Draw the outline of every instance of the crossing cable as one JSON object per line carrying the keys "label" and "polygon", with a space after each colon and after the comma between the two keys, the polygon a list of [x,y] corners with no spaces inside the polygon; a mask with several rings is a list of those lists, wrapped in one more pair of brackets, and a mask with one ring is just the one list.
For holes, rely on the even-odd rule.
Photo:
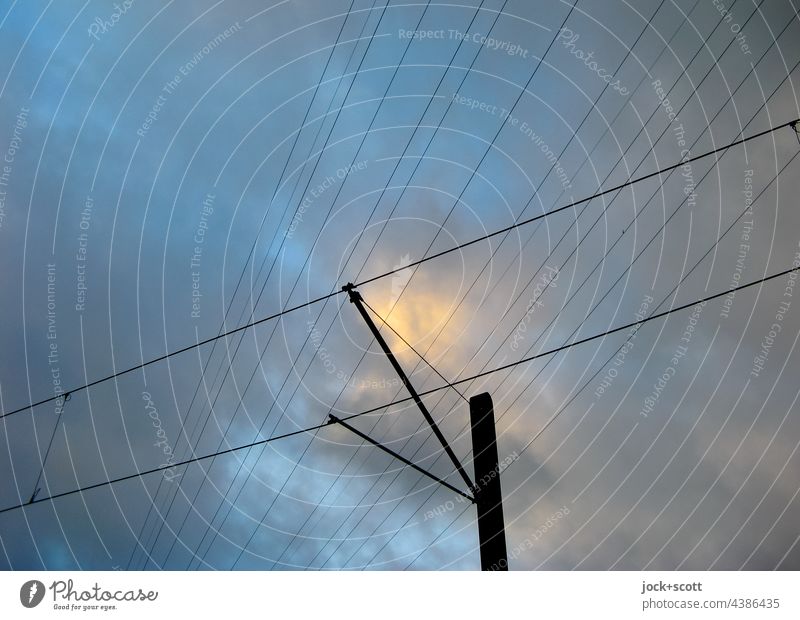
{"label": "crossing cable", "polygon": [[39,484],[44,473],[45,468],[57,431],[61,424],[64,408],[66,404],[71,398],[71,393],[68,392],[59,396],[62,396],[61,403],[57,403],[57,408],[56,421],[42,461],[39,473],[33,487],[33,491],[28,503],[31,503],[36,497],[41,490]]}
{"label": "crossing cable", "polygon": [[[595,372],[546,423],[526,445],[523,451],[527,449],[575,399],[594,379],[617,354],[634,336],[640,326],[637,326],[628,338]],[[662,307],[670,297],[674,295],[680,286],[718,245],[724,237],[749,210],[753,206],[745,208],[720,236],[717,240],[683,277],[667,296],[657,305],[656,309]],[[620,281],[624,275],[628,271],[677,213],[684,202],[683,200],[656,232],[650,240],[634,259],[629,267],[620,275],[603,296],[584,318],[586,320],[611,292]],[[520,399],[525,392],[555,358],[551,357],[529,382],[527,387],[520,392],[499,417],[498,421],[508,413],[516,402]],[[586,276],[581,284],[564,304],[561,309],[563,310],[577,294],[591,277],[594,272],[610,253],[622,237],[622,234],[601,259],[591,272]],[[742,131],[746,130],[787,79],[787,74],[766,98],[764,103],[755,111]],[[760,198],[788,167],[800,153],[796,153],[781,169],[773,178],[758,194],[752,201],[751,205],[755,204]],[[528,349],[529,352],[547,332],[557,317],[554,317]],[[713,168],[708,170],[698,182],[696,186],[697,188],[711,172]],[[754,65],[758,65],[772,46],[771,44]],[[775,38],[776,42],[789,26],[790,22]],[[800,64],[799,60],[788,74],[790,75]],[[582,323],[567,338],[571,338],[580,328]],[[510,376],[509,374],[500,384],[502,386]],[[465,426],[459,436],[468,428]],[[641,215],[640,211],[635,217]],[[378,555],[374,554],[372,560]]]}
{"label": "crossing cable", "polygon": [[[644,28],[640,31],[634,42],[631,46],[628,47],[628,53],[623,58],[620,62],[618,67],[617,68],[618,71],[630,54],[630,50],[633,49],[644,34],[652,20],[661,8],[662,7],[664,3],[662,2],[656,8],[650,19],[646,21]],[[590,109],[584,117],[580,124],[578,128],[573,134],[573,135],[564,147],[559,155],[556,160],[560,158],[567,149],[571,143],[578,131],[583,125],[586,121],[594,108],[595,107],[591,108]],[[532,203],[533,199],[537,194],[537,192],[534,193],[534,194],[528,202],[522,212],[523,213],[525,212]],[[544,182],[549,175],[551,173],[555,166],[555,161],[551,166],[550,170],[546,173],[542,182]],[[638,89],[644,81],[644,75],[640,80],[635,89],[634,90]],[[608,85],[605,86],[601,92],[597,99],[598,100],[600,99],[608,86]],[[655,62],[659,59],[660,59],[666,49],[666,45],[662,50]],[[500,245],[502,245],[505,241],[509,233],[505,233],[507,234],[501,239]],[[618,118],[621,113],[623,108],[624,108],[624,104],[623,106],[617,114],[617,115],[614,119],[614,121]],[[604,181],[608,179],[613,171],[616,165],[612,167],[612,168],[608,175]],[[539,227],[537,224],[537,226],[529,238],[530,241],[530,239],[535,233],[538,229]],[[607,128],[605,133],[601,137],[599,141],[598,139],[598,145],[602,139],[608,131],[609,129]],[[674,37],[678,30],[680,30],[680,24],[678,28],[673,34],[670,40]],[[488,265],[488,262],[481,271],[481,272],[478,277],[482,274]],[[512,262],[506,269],[503,275],[506,273],[513,263],[513,260]],[[451,413],[453,411],[454,407],[451,406],[450,411],[445,416],[445,417]],[[494,249],[492,256],[494,256],[494,253],[498,250],[499,246]],[[581,169],[585,164],[587,160],[588,162],[588,156],[587,158],[581,166]],[[593,152],[597,145],[595,145],[596,146],[592,149],[592,153]],[[564,191],[563,189],[561,194],[562,196],[565,190]],[[496,287],[499,282],[495,284],[495,288]],[[696,2],[694,6],[696,6],[698,2]],[[437,402],[441,402],[441,399]],[[477,281],[478,278],[476,278],[476,283]],[[471,285],[470,289],[470,291],[472,287]],[[693,11],[694,7],[692,7]],[[635,141],[635,137],[633,141]],[[531,278],[532,282],[533,278]],[[487,335],[487,339],[488,341],[488,337]],[[517,217],[521,217],[521,214],[520,216]],[[641,134],[641,129],[640,132]],[[638,138],[638,133],[637,136]],[[621,162],[621,157],[620,160]],[[527,246],[527,241],[526,244]],[[474,287],[474,282],[473,285]],[[460,303],[459,306],[461,305]],[[424,446],[424,441],[423,444]]]}
{"label": "crossing cable", "polygon": [[[632,226],[652,202],[659,190],[657,187],[646,202],[644,206],[639,212],[634,215],[633,219],[625,228],[623,232],[606,252],[591,271],[584,279],[580,286],[574,291],[570,297],[562,306],[562,310],[567,306],[588,281],[594,273],[603,263],[605,259],[622,239],[626,230]],[[585,318],[588,318],[611,292],[615,286],[628,271],[630,271],[636,262],[656,239],[660,233],[665,227],[668,222],[676,215],[678,210],[687,202],[682,200],[676,209],[651,238],[649,242],[642,248],[633,260],[617,279],[615,283],[609,289],[597,304],[589,312]],[[562,270],[567,263],[576,253],[581,242],[585,240],[600,220],[605,212],[606,208],[595,220],[578,244],[567,257],[560,266],[559,271]],[[558,317],[557,314],[550,322],[528,349],[529,352],[548,331]],[[513,329],[501,342],[484,365],[484,369],[487,366],[502,347],[505,342],[515,330]],[[541,271],[541,266],[528,282],[517,297],[512,303],[512,305],[516,303],[527,288]],[[743,133],[756,117],[758,113],[766,104],[763,104],[753,115],[740,134]],[[730,100],[745,82],[750,73],[748,72],[732,94]],[[727,106],[724,103],[711,120],[711,125]],[[547,294],[549,287],[544,290],[532,303],[539,303],[542,297]],[[715,167],[711,167],[694,187],[698,187],[702,182]],[[696,138],[689,148],[689,152],[701,139],[702,135]],[[481,346],[481,348],[487,343],[492,334],[489,334]],[[762,55],[756,65],[764,58],[770,46]],[[566,232],[559,241],[556,247],[562,242],[566,235]],[[688,99],[680,109],[679,112],[683,109],[688,102]],[[728,151],[724,151],[719,159],[725,156]],[[620,195],[618,194],[612,199],[612,203]],[[788,22],[784,30],[785,31],[791,22]],[[659,139],[665,134],[666,128],[659,138]],[[549,259],[555,249],[548,256]],[[751,70],[751,73],[754,69],[755,64]],[[779,89],[780,84],[775,90]],[[637,171],[641,164],[637,167]],[[546,264],[546,260],[542,263]],[[573,223],[570,228],[574,225]]]}
{"label": "crossing cable", "polygon": [[[484,272],[489,265],[494,256],[499,249],[507,238],[510,233],[506,233],[506,234],[498,245],[492,251],[490,258],[481,270],[474,280],[469,289],[462,298],[455,310],[456,313],[460,307],[466,299],[466,298],[477,283],[480,277]],[[606,128],[603,134],[597,141],[594,147],[592,147],[590,154],[586,157],[580,167],[579,172],[580,172],[589,160],[591,156],[598,147],[604,138],[608,133],[610,131],[610,127],[617,121],[619,117],[625,109],[625,104],[623,104],[618,111],[615,116]],[[675,37],[681,29],[683,23],[680,23],[671,36],[669,40],[666,44],[662,49],[657,58],[652,62],[651,67],[655,65],[661,58],[671,44]],[[284,550],[284,551],[278,559],[277,563],[279,563],[285,553],[294,541],[316,511],[317,507],[312,511],[306,519],[306,520]],[[513,265],[513,260],[505,269],[503,273],[500,277],[498,281],[492,286],[492,292],[498,285],[508,271]],[[428,350],[430,350],[435,342],[438,338],[443,332],[445,327],[449,323],[452,318],[452,314],[447,320],[434,341],[429,345]],[[645,80],[649,72],[649,68],[642,77],[632,91],[636,92]],[[618,71],[624,63],[629,56],[631,52],[630,50],[634,48],[636,44],[636,42],[629,47],[628,52],[621,62],[617,70]],[[538,230],[540,226],[540,224],[535,227],[533,231],[528,238],[525,244],[525,248]],[[571,138],[558,157],[559,160],[568,147],[575,135],[573,134],[572,138]],[[588,117],[591,112],[596,106],[597,100],[594,107],[592,107],[584,118],[580,125],[578,129],[582,126]],[[692,13],[699,3],[699,0],[696,0],[694,4],[690,10],[689,9],[688,16]],[[336,481],[338,481],[338,477],[337,477],[326,492],[322,499],[324,500],[328,493],[332,488]],[[542,182],[543,183],[555,167],[555,164],[553,164],[548,172],[543,179]],[[395,420],[387,431],[384,432],[384,436],[389,433],[396,423],[397,419],[396,417]],[[649,21],[648,23],[636,39],[637,43],[638,41],[644,33],[649,24]],[[331,501],[336,501],[340,495],[345,491],[342,488],[337,495],[337,498]],[[598,100],[601,98],[607,87],[607,85],[600,94],[597,99]],[[359,473],[363,468],[363,467],[366,462],[366,459],[359,468]],[[398,397],[402,389],[397,392],[394,398]],[[564,194],[566,190],[562,190],[559,198]],[[324,514],[317,523],[318,526],[324,516]],[[466,368],[472,360],[471,360],[464,365]],[[422,427],[423,425],[420,425],[417,430],[418,432]],[[384,472],[385,473],[389,470],[388,466]],[[376,481],[372,483],[373,488],[377,481]],[[405,445],[410,441],[410,436],[407,441]],[[326,508],[325,513],[330,509]],[[416,372],[416,367],[412,372]],[[371,489],[371,488],[367,490],[367,494]],[[719,24],[714,28],[715,31]],[[441,402],[441,398],[437,403]],[[299,549],[295,551],[295,555]],[[654,17],[658,10],[657,8]],[[350,461],[349,460],[347,464],[348,466]],[[575,133],[579,132],[577,129]],[[489,295],[491,297],[491,291]],[[616,164],[612,169],[615,168]],[[618,160],[617,164],[620,162]],[[350,460],[352,460],[352,455]],[[275,566],[273,563],[273,567]]]}
{"label": "crossing cable", "polygon": [[[424,260],[428,258],[428,254],[439,237],[444,226],[456,209],[473,180],[476,176],[481,166],[491,151],[493,146],[503,131],[506,126],[506,122],[511,116],[510,114],[503,119],[488,146],[477,163],[472,168],[470,176],[445,217],[442,224],[428,245],[423,255],[424,259],[415,263],[410,263],[400,269],[414,268],[410,277],[413,278],[417,271],[419,266]],[[544,52],[538,60],[534,69],[514,101],[509,107],[509,111],[513,112],[522,99],[542,65],[547,55],[557,40],[557,34],[551,40]],[[417,162],[411,173],[410,178],[412,178],[420,166],[439,128],[437,127],[427,144],[422,156],[417,159]],[[564,17],[558,32],[562,29],[569,19],[578,3],[579,0],[575,0]],[[397,304],[402,296],[408,288],[409,284],[407,281],[400,295],[389,312],[390,313]],[[403,188],[395,204],[395,208],[405,194],[408,187],[407,183]],[[447,110],[453,105],[454,98],[450,100]],[[388,223],[384,222],[384,229]],[[465,74],[465,80],[468,74]]]}
{"label": "crossing cable", "polygon": [[[553,349],[530,356],[453,382],[454,385],[465,383],[533,361],[562,351],[580,345],[650,322],[736,292],[747,289],[796,272],[800,271],[800,264],[781,271],[758,279],[705,297],[652,315],[602,332],[567,343]],[[15,505],[0,509],[0,514],[9,512],[29,506],[103,487],[189,464],[240,451],[251,447],[268,443],[311,432],[335,424],[329,421],[324,423],[300,429],[202,456],[184,460],[180,462],[158,467],[47,496],[28,503]],[[341,418],[343,422],[370,414],[387,406],[383,405]],[[420,392],[421,396],[448,389],[450,386],[441,386]],[[410,397],[390,403],[393,405],[408,401]]]}
{"label": "crossing cable", "polygon": [[[381,199],[389,185],[397,170],[415,135],[421,124],[422,120],[421,119],[411,136],[405,147],[401,156],[398,160],[390,176],[390,179],[386,186],[382,191],[369,218],[370,221],[374,214]],[[459,44],[451,59],[451,61],[448,65],[439,81],[439,82],[434,90],[434,93],[438,91],[439,87],[442,83],[448,72],[453,59],[454,59],[461,47],[463,43],[463,38],[459,43]],[[385,220],[383,228],[373,244],[373,245],[367,258],[359,271],[359,276],[368,262],[369,258],[374,250],[381,235],[386,226],[386,222]],[[463,84],[470,72],[477,58],[478,54],[476,54],[469,68],[462,79],[460,84]],[[497,11],[494,20],[490,29],[491,30],[494,26],[502,12],[502,11],[505,6],[507,0],[505,0],[502,7],[501,7],[500,11]],[[432,103],[434,99],[431,99],[423,112],[422,117],[424,119],[425,114]],[[426,153],[436,133],[435,131],[429,140],[425,150]],[[474,21],[477,16],[480,8],[483,5],[479,5],[478,10],[474,15],[470,23],[470,27]],[[401,194],[400,198],[396,201],[391,213],[396,209],[403,194]],[[444,113],[445,117],[452,105],[452,99],[448,105]],[[347,261],[348,264],[356,248],[354,246]],[[301,352],[305,345],[308,341],[309,337],[307,336],[306,340],[301,348]],[[331,325],[326,332],[325,337],[324,335],[323,340],[327,335],[330,330]],[[361,237],[363,234],[363,230],[356,243],[356,246]],[[412,177],[416,170],[412,171]],[[324,303],[327,304],[327,299]],[[317,322],[319,319],[318,315]],[[342,274],[344,270],[343,268]],[[324,304],[323,309],[324,311]]]}
{"label": "crossing cable", "polygon": [[[367,138],[381,108],[384,100],[394,82],[398,72],[407,54],[412,42],[410,39],[405,48],[403,55],[395,69],[393,73],[390,81],[386,88],[383,99],[381,97],[381,102],[373,115],[367,130],[363,135],[360,143],[356,153],[353,158],[353,162],[354,164]],[[308,263],[310,259],[310,253],[309,255],[300,269],[294,285],[288,296],[290,298],[300,280],[303,271]],[[343,184],[339,186],[339,187],[332,201],[331,207],[329,211],[329,215],[336,203],[343,189]],[[307,335],[305,340],[301,346],[297,356],[297,361],[299,358],[305,348],[306,344],[309,342],[311,335],[311,330]],[[427,13],[427,5],[419,18],[419,22],[417,25],[417,29]],[[303,377],[305,376],[312,364],[314,360],[312,359],[309,363],[304,373],[303,372]],[[290,370],[285,378],[284,383],[281,387],[281,392],[286,382],[291,374],[292,370]],[[434,99],[431,99],[425,109],[423,113],[423,117],[428,108]],[[223,497],[223,499],[215,514],[218,514],[220,508],[225,501]],[[294,392],[290,398],[290,402],[299,387],[299,383]],[[354,247],[348,259],[348,263],[355,250],[355,247]],[[325,300],[325,305],[324,303],[323,308],[320,312],[320,316],[322,313],[326,305],[328,300]],[[296,462],[295,466],[290,473],[289,478],[293,474],[297,464]],[[275,329],[274,327],[270,337],[270,342],[275,332]],[[235,479],[231,481],[231,482],[226,493],[229,491]],[[326,337],[332,326],[331,324],[326,332],[325,337]],[[240,467],[236,474],[237,477],[241,470],[242,464],[240,464]],[[322,233],[322,228],[317,235],[317,240]],[[257,365],[253,372],[253,376],[259,367]],[[377,208],[377,203],[373,209],[373,214]],[[275,404],[274,403],[270,408],[270,414]],[[247,477],[245,483],[250,477],[251,471]],[[264,353],[266,350],[266,345],[264,348]],[[312,245],[316,245],[316,241]],[[294,364],[291,368],[294,369]],[[302,453],[305,454],[307,450]],[[327,220],[327,215],[325,219]],[[229,510],[228,514],[231,512]],[[316,319],[319,320],[319,317]],[[269,340],[267,344],[269,344]],[[310,446],[310,442],[308,447]],[[212,543],[213,545],[213,538]],[[359,237],[360,240],[360,234]],[[302,383],[302,377],[301,380]],[[288,477],[287,480],[288,483]]]}
{"label": "crossing cable", "polygon": [[[574,392],[562,406],[528,442],[520,451],[520,455],[536,441],[558,416],[562,414],[571,404],[593,381],[636,334],[641,326],[635,327],[626,339],[584,383],[578,390]],[[674,295],[679,287],[721,241],[724,237],[742,217],[748,213],[750,207],[746,207],[717,240],[685,275],[677,285],[662,300],[655,308],[660,308],[670,297]],[[760,197],[777,179],[790,164],[800,155],[799,150],[781,169],[758,195],[754,198],[751,206],[755,204]],[[504,411],[498,419],[502,418],[536,379],[553,358],[551,358],[547,363],[532,379],[527,386]],[[436,537],[437,539],[453,526],[457,519],[452,522]],[[409,566],[413,564],[425,551],[423,550]],[[501,474],[510,468],[511,463],[500,472]],[[571,333],[576,333],[577,329]]]}
{"label": "crossing cable", "polygon": [[[375,207],[367,222],[371,221],[377,207],[383,197],[402,162],[408,149],[421,126],[422,121],[428,108],[433,101],[432,98],[422,115],[422,117],[413,132],[397,161],[386,185],[382,190],[377,199]],[[383,226],[373,243],[364,262],[355,279],[358,279],[366,266],[386,228],[389,221],[400,203],[401,195],[393,206],[389,214],[384,220]],[[434,95],[438,91],[444,80],[452,68],[452,64],[461,48],[465,39],[462,38],[446,66],[445,70],[442,75],[434,90]],[[461,80],[456,90],[460,89],[470,74],[475,63],[481,51],[479,48]],[[492,32],[496,23],[503,12],[508,0],[504,0],[503,4],[499,10],[495,11],[495,16],[491,24],[488,29],[488,35]],[[313,515],[315,511],[314,509],[308,516],[298,531],[293,537],[282,553],[279,561],[297,537],[299,533]],[[446,108],[437,126],[437,130],[448,113],[452,106],[452,98]],[[468,32],[477,17],[483,5],[483,0],[482,1],[467,28]],[[427,151],[436,135],[437,131],[434,131],[427,143],[423,152],[423,156]],[[339,474],[326,491],[323,499],[333,487],[340,478],[342,474]],[[356,450],[345,465],[345,469],[356,455],[358,450]],[[355,245],[347,262],[348,264],[355,250]],[[416,170],[416,166],[411,175],[412,178]],[[415,372],[418,367],[418,364],[411,373]],[[356,244],[357,245],[360,240],[362,232]],[[374,429],[378,422],[372,427]],[[365,444],[362,443],[359,449]],[[398,392],[402,391],[402,387]]]}
{"label": "crossing cable", "polygon": [[[334,54],[339,44],[355,0],[352,0],[338,33],[335,41],[331,48],[322,71],[315,87],[299,129],[296,133],[290,150],[278,179],[264,215],[260,222],[259,227],[227,307],[218,334],[222,333],[246,272],[247,265],[254,257],[255,250],[269,212],[282,186],[281,182],[294,155],[300,136],[319,93],[320,87],[329,67]],[[185,434],[185,426],[204,379],[212,358],[218,341],[214,341],[211,351],[205,361],[196,387],[185,416],[181,422],[181,429],[178,434],[178,443]],[[129,568],[140,545],[140,540],[151,515],[155,501],[158,496],[163,484],[162,478],[154,495],[153,500],[137,537],[136,542],[129,558],[127,566]],[[358,41],[363,33],[363,28],[354,44],[347,65],[351,61],[357,47]],[[341,84],[341,79],[327,109],[329,110],[335,98]],[[246,303],[240,315],[240,322],[246,307]],[[259,277],[264,265],[263,261],[259,273]],[[192,434],[196,428],[195,424]]]}
{"label": "crossing cable", "polygon": [[[262,352],[258,362],[255,366],[251,375],[245,388],[245,392],[248,390],[260,367],[264,355],[265,355],[269,345],[277,329],[277,323],[275,323],[267,341],[262,350]],[[388,85],[379,105],[374,113],[370,122],[370,129],[374,122],[390,89],[399,68],[399,64],[393,76]],[[262,294],[265,289],[267,282],[276,263],[280,250],[288,237],[289,236],[284,236],[281,243],[281,248],[279,248],[278,253],[273,261],[270,272],[266,277],[263,285],[262,286]],[[303,269],[310,259],[311,253],[310,251],[303,266],[300,270],[291,291],[287,297],[290,298],[301,279]],[[329,209],[328,216],[329,216],[343,188],[344,184],[340,184],[340,185]],[[227,428],[220,442],[220,448],[225,442],[225,438],[233,423],[235,417],[231,417]],[[369,130],[363,135],[363,137],[356,153],[353,158],[353,164],[354,164],[368,134]],[[388,2],[383,7],[380,18],[376,24],[375,31],[376,33],[382,21],[388,6]],[[317,166],[321,160],[321,156],[317,160],[317,161],[307,182],[305,192],[309,186],[315,172],[316,172]],[[337,121],[343,107],[338,110],[336,117],[326,140],[326,146],[328,140],[329,140]],[[373,39],[371,38],[370,43],[367,48],[356,72],[356,78],[369,50]],[[178,533],[179,535],[186,523],[191,512],[191,508],[186,514]],[[205,478],[196,491],[195,498],[198,496],[205,484]],[[167,556],[168,557],[178,539],[175,539],[172,544]],[[223,382],[230,372],[230,364],[226,369],[225,376]],[[407,52],[413,40],[409,40],[405,52]],[[268,417],[275,405],[274,400],[267,416]],[[236,411],[238,412],[241,402],[241,398],[237,406]],[[158,531],[163,531],[164,524],[163,522]],[[423,18],[427,10],[427,6],[422,14]],[[355,82],[355,76],[354,79],[351,83],[350,89]],[[217,393],[217,398],[221,392],[222,387],[220,384],[220,392]],[[311,335],[307,334],[306,343]],[[322,228],[317,235],[318,238],[322,231]],[[207,418],[207,422],[210,417],[210,411],[209,413],[209,418]],[[173,501],[174,503],[175,496],[173,496]],[[350,90],[349,88],[347,94],[349,94]],[[421,16],[420,21],[421,23],[422,18]],[[261,294],[260,293],[259,298],[260,300]],[[298,210],[300,205],[298,204]],[[289,375],[287,375],[287,381]],[[266,417],[264,421],[266,423]],[[405,56],[404,52],[403,59]],[[285,386],[286,379],[284,383]],[[347,95],[345,97],[346,100]],[[238,344],[237,349],[238,351]],[[215,402],[216,404],[216,397]]]}
{"label": "crossing cable", "polygon": [[[371,46],[372,41],[376,32],[379,27],[388,4],[387,2],[382,8],[381,16],[376,25],[372,35],[359,64],[354,74],[354,76],[344,96],[343,102],[346,101],[353,87],[355,80],[359,73],[362,65]],[[317,160],[307,181],[303,193],[305,194],[309,186],[321,158],[321,155],[330,138],[335,127],[344,105],[342,105],[337,111],[336,116],[325,139],[323,147],[320,152],[320,156]],[[222,387],[230,372],[233,361],[230,359],[230,364],[226,365],[225,373],[217,391],[217,395],[211,405],[211,409],[206,417],[206,419],[200,431],[200,436],[202,436],[214,407],[218,398],[221,393]],[[262,286],[257,299],[253,307],[255,308],[260,300],[266,288],[266,285],[269,278],[276,263],[277,259],[280,254],[280,250],[285,242],[286,236],[284,235],[282,239],[281,246],[273,259],[272,264]],[[255,367],[245,388],[245,392],[247,391],[261,363],[261,359]],[[341,80],[328,106],[328,111],[326,115],[330,112],[339,90],[341,84]],[[273,337],[275,332],[275,326],[273,329],[266,344],[263,349],[260,357],[263,358],[263,356],[266,352],[267,348]],[[313,150],[315,144],[321,132],[324,122],[323,120],[320,125],[310,148]],[[289,202],[294,199],[294,197],[302,172],[297,177],[294,189],[292,193],[292,197]],[[269,255],[265,255],[264,259],[261,264],[259,270],[259,277],[262,272],[267,259]],[[242,334],[234,352],[234,357],[237,354],[243,338],[243,334]],[[363,24],[359,38],[360,38],[366,28],[369,20],[367,18]],[[354,47],[347,62],[348,67],[356,51],[356,47]],[[168,514],[176,497],[175,494],[166,513]],[[224,364],[221,360],[220,367],[217,373],[217,377]],[[265,418],[259,430],[259,434],[263,427],[266,422],[266,418]],[[163,529],[164,523],[160,527],[158,537]],[[274,235],[270,245],[274,244],[275,237]],[[232,418],[229,424],[229,428],[233,421]],[[304,170],[306,163],[302,165]],[[273,402],[270,412],[275,403]],[[299,209],[299,202],[296,209]],[[237,413],[239,407],[237,404]],[[269,418],[269,412],[266,417]],[[216,379],[215,377],[214,383],[216,383]],[[283,388],[282,384],[280,392]],[[374,8],[375,3],[374,1],[373,6]],[[309,161],[307,157],[306,162]],[[297,281],[299,281],[299,275]],[[199,494],[200,489],[198,489]]]}
{"label": "crossing cable", "polygon": [[408,347],[412,351],[445,382],[450,387],[466,402],[469,402],[463,394],[456,387],[451,385],[447,378],[442,375],[431,363],[427,361],[423,355],[421,354],[376,311],[362,297],[362,303]]}
{"label": "crossing cable", "polygon": [[[686,202],[686,199],[683,199],[645,245],[637,254],[631,262],[616,279],[597,303],[589,311],[585,316],[583,320],[585,322],[611,293],[627,272],[631,270],[633,266],[650,246],[658,237]],[[581,284],[575,290],[562,306],[559,311],[542,331],[528,349],[529,353],[547,332],[548,332],[560,313],[575,297],[623,237],[624,233],[617,238],[617,239],[589,273],[585,277]],[[736,218],[696,264],[683,276],[678,284],[667,297],[671,296],[677,291],[677,287],[684,281],[715,248],[738,221],[746,214],[747,210],[745,210]],[[746,130],[749,125],[756,119],[761,110],[765,108],[767,104],[788,78],[788,77],[800,64],[799,60],[786,77],[782,79],[765,100],[758,109],[754,112],[742,131]],[[794,155],[772,179],[759,193],[753,201],[754,204],[766,190],[778,179],[780,174],[793,162],[797,154]],[[528,385],[528,387],[539,377],[552,360],[552,357],[537,373]],[[710,168],[700,179],[694,187],[699,187],[714,168]],[[643,208],[627,226],[626,229],[630,227],[641,214],[643,212]],[[575,335],[583,323],[583,322],[569,335],[568,339]],[[647,201],[645,208],[652,200],[657,192],[654,192]],[[791,22],[788,22],[787,25],[775,39],[777,40],[786,29]],[[713,118],[715,119],[725,107],[724,104]],[[760,58],[756,65],[763,59],[767,52],[765,51]],[[500,417],[501,418],[510,408],[515,403],[512,403]],[[657,306],[661,307],[666,300],[666,298]],[[514,401],[515,402],[522,396],[521,392]],[[491,361],[490,357],[486,365]],[[498,352],[496,350],[492,357]],[[724,157],[724,152],[721,157]]]}
{"label": "crossing cable", "polygon": [[[681,161],[661,169],[627,181],[605,190],[600,190],[590,196],[577,200],[565,205],[473,239],[373,277],[358,282],[353,286],[360,287],[405,270],[492,238],[512,230],[574,207],[594,199],[646,180],[662,175],[667,172],[761,137],[797,123],[800,119],[794,119],[744,138]],[[151,359],[110,375],[73,388],[69,392],[73,393],[84,390],[210,343],[214,341],[248,329],[341,294],[341,289],[296,305],[287,307],[280,311],[217,335]],[[59,397],[49,397],[0,415],[2,419],[53,401]]]}
{"label": "crossing cable", "polygon": [[[641,80],[639,84],[640,86],[641,82]],[[701,48],[699,49],[702,49],[702,45]],[[638,89],[638,84],[637,87]],[[641,129],[640,132],[641,134]],[[613,167],[612,170],[613,172]],[[696,7],[696,4],[695,5]],[[673,36],[674,36],[674,35],[673,34]],[[726,47],[726,49],[727,49],[727,48]],[[698,51],[699,53],[699,50]],[[662,52],[663,54],[663,51]],[[724,52],[723,51],[723,53],[724,53]],[[696,56],[696,55],[695,54],[695,56]],[[659,57],[660,57],[660,56],[659,55]],[[651,116],[652,118],[652,115]],[[716,118],[716,117],[715,116],[715,118]],[[662,134],[663,136],[663,133]],[[634,138],[634,140],[635,140],[635,139]],[[693,146],[694,146],[694,145],[693,144]],[[637,168],[638,170],[638,167]],[[537,228],[538,228],[538,227],[537,226]],[[562,239],[563,239],[563,238],[562,237]],[[452,409],[451,410],[452,412]],[[379,525],[379,527],[380,527],[380,526]]]}

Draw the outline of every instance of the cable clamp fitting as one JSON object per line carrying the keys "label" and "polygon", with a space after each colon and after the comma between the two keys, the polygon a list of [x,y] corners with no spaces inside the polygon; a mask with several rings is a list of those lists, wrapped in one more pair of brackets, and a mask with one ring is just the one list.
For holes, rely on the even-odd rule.
{"label": "cable clamp fitting", "polygon": [[357,300],[362,300],[360,293],[356,289],[354,283],[348,283],[342,287],[342,291],[347,292],[349,296],[350,302],[353,303]]}

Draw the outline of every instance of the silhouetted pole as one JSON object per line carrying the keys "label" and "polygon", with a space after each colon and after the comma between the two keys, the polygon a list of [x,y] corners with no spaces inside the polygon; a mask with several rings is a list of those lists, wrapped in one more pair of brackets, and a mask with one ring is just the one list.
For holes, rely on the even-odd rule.
{"label": "silhouetted pole", "polygon": [[469,398],[475,484],[475,495],[478,519],[478,530],[480,546],[481,569],[487,571],[508,569],[499,467],[492,397],[486,392]]}

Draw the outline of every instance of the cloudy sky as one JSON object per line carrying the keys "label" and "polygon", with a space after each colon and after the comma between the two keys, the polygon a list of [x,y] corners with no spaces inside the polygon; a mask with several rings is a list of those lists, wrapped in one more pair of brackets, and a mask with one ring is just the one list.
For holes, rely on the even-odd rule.
{"label": "cloudy sky", "polygon": [[[420,392],[475,375],[791,268],[800,258],[799,139],[790,126],[586,202],[580,199],[799,117],[800,20],[793,0],[655,0],[406,2],[379,0],[99,1],[14,0],[0,8],[0,245],[3,290],[0,329],[0,409],[16,410],[363,280],[397,270],[358,289],[366,300],[414,349],[385,327],[381,330]],[[49,501],[49,496],[323,423],[328,417],[379,409],[352,424],[459,488],[464,485],[414,403],[379,408],[407,395],[353,304],[340,294],[55,401],[1,418],[0,508],[38,501],[0,514],[0,566],[6,569],[479,569],[475,508],[341,427],[333,426]],[[466,397],[488,391],[494,400],[510,569],[800,569],[800,420],[797,416],[800,315],[793,274],[754,287],[426,396],[425,402],[469,473],[473,472]],[[408,263],[574,202],[578,204],[411,269]]]}

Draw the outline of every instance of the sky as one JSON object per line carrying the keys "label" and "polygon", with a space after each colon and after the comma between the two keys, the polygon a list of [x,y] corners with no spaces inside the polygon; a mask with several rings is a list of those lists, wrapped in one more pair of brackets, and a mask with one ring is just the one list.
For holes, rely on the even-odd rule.
{"label": "sky", "polygon": [[[800,21],[794,0],[658,0],[399,2],[395,0],[126,2],[15,0],[0,8],[0,251],[3,290],[0,329],[0,408],[5,413],[57,395],[59,399],[0,418],[0,508],[35,502],[0,514],[0,567],[9,570],[478,570],[480,563],[475,509],[468,501],[336,425],[183,465],[174,464],[375,408],[351,424],[430,472],[467,490],[413,401],[384,406],[409,396],[360,315],[340,287],[390,273],[357,287],[417,391],[432,390],[423,400],[466,470],[473,475],[468,397],[488,391],[494,404],[510,570],[800,569],[800,420],[797,415],[800,314],[795,272],[697,305],[693,302],[800,265],[798,134],[786,124],[799,117]],[[553,349],[688,303],[687,309],[553,353]],[[83,390],[81,386],[186,347],[178,354]],[[199,346],[192,345],[295,306],[301,308]],[[522,222],[514,228],[415,266],[416,261]],[[49,496],[127,476],[126,480],[49,500]],[[508,368],[447,387],[450,383],[511,364]]]}

